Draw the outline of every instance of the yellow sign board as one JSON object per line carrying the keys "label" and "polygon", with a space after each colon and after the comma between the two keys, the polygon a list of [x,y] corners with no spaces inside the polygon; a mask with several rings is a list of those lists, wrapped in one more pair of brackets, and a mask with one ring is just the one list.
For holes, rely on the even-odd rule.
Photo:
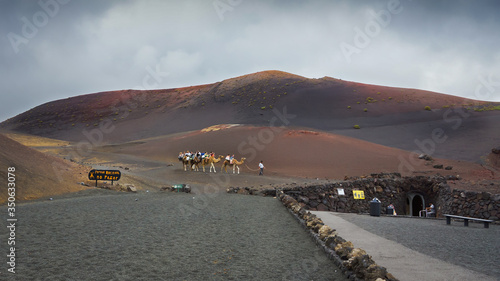
{"label": "yellow sign board", "polygon": [[90,181],[91,180],[102,180],[117,181],[119,180],[121,176],[121,172],[118,170],[96,170],[94,169],[90,171],[88,176]]}
{"label": "yellow sign board", "polygon": [[354,199],[365,199],[364,192],[365,191],[359,190],[353,190],[353,195]]}

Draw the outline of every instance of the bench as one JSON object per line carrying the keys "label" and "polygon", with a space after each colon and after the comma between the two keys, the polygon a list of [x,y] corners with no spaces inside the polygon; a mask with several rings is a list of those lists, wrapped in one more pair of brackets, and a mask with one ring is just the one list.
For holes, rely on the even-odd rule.
{"label": "bench", "polygon": [[489,228],[489,223],[493,222],[493,220],[489,220],[476,218],[466,217],[454,215],[446,214],[443,215],[446,217],[446,221],[449,226],[451,223],[451,218],[462,219],[464,220],[464,226],[466,226],[467,228],[469,220],[479,221],[484,223],[484,228]]}

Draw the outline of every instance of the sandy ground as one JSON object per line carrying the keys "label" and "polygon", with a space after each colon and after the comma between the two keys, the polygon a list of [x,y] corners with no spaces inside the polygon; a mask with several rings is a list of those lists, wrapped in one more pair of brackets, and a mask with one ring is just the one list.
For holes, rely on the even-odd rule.
{"label": "sandy ground", "polygon": [[[470,181],[488,180],[500,183],[500,173],[498,169],[462,160],[435,159],[431,161],[420,160],[417,155],[410,152],[335,134],[290,128],[273,131],[273,128],[249,126],[236,126],[214,131],[205,131],[201,130],[146,139],[130,142],[119,143],[95,147],[87,154],[76,154],[77,146],[53,147],[37,148],[59,157],[70,158],[81,164],[92,166],[112,166],[121,169],[130,168],[121,172],[147,176],[162,182],[179,181],[198,183],[200,179],[196,172],[188,172],[181,174],[182,165],[177,159],[178,152],[188,150],[213,151],[218,155],[234,154],[236,159],[246,158],[240,168],[240,178],[233,178],[234,184],[246,186],[282,182],[287,183],[291,181],[331,180],[342,180],[346,177],[363,176],[383,172],[399,172],[404,176],[420,175],[431,176],[438,174],[445,175],[457,175]],[[260,160],[264,161],[266,177],[262,179],[254,177],[258,172],[258,164]],[[498,188],[498,184],[492,187],[488,184],[482,185],[483,190],[493,192]],[[453,170],[437,169],[432,167],[437,164],[451,166]],[[253,143],[249,140],[259,139],[264,135],[262,142]],[[217,172],[220,172],[222,161],[216,165]],[[208,175],[209,167],[205,167]]]}
{"label": "sandy ground", "polygon": [[338,232],[340,236],[353,242],[354,246],[364,249],[379,264],[385,267],[397,278],[403,280],[498,280],[500,276],[500,271],[498,267],[500,240],[500,226],[494,224],[487,229],[483,228],[483,224],[472,224],[468,227],[464,227],[462,222],[447,225],[445,220],[394,217],[376,217],[365,215],[325,212],[312,212],[322,219],[325,223]]}
{"label": "sandy ground", "polygon": [[[165,186],[182,183],[192,185],[194,192],[206,192],[223,191],[230,187],[258,187],[267,188],[286,185],[299,185],[328,182],[342,180],[347,176],[363,176],[381,172],[402,172],[403,176],[412,175],[432,176],[437,174],[448,175],[459,175],[464,180],[449,182],[452,188],[484,191],[500,193],[500,173],[497,169],[465,161],[438,159],[431,161],[420,160],[414,155],[408,152],[346,137],[325,133],[294,129],[287,129],[279,132],[265,145],[261,151],[255,150],[255,154],[235,154],[237,159],[247,155],[247,159],[240,167],[240,174],[233,174],[231,169],[226,173],[221,172],[221,162],[216,164],[217,173],[209,173],[209,166],[204,173],[200,165],[200,171],[184,171],[182,163],[177,160],[178,151],[192,150],[197,147],[201,150],[216,151],[218,155],[232,154],[238,150],[238,143],[243,143],[253,136],[259,136],[267,127],[239,126],[222,130],[206,132],[197,131],[98,147],[94,147],[85,153],[78,153],[78,144],[58,143],[54,144],[48,139],[35,139],[22,136],[16,139],[34,147],[37,151],[19,144],[14,149],[26,156],[21,160],[11,159],[23,172],[19,174],[19,179],[29,179],[35,173],[45,174],[49,179],[51,175],[35,167],[46,167],[54,174],[53,161],[37,162],[29,159],[28,155],[39,154],[51,159],[56,159],[61,163],[65,158],[68,166],[78,166],[79,177],[72,181],[66,180],[65,185],[83,189],[78,183],[83,181],[92,186],[96,183],[86,181],[86,173],[92,169],[119,169],[122,173],[122,178],[118,183],[122,185],[132,184],[140,190],[157,190]],[[53,195],[57,192],[46,192],[52,184],[38,180],[37,184],[31,183],[26,186],[37,187],[33,198]],[[263,160],[266,167],[264,176],[258,176],[258,161]],[[433,169],[433,164],[439,164],[453,166],[453,170]],[[72,174],[65,169],[58,169],[65,176]],[[76,163],[69,163],[68,158]],[[410,165],[412,170],[407,169]]]}

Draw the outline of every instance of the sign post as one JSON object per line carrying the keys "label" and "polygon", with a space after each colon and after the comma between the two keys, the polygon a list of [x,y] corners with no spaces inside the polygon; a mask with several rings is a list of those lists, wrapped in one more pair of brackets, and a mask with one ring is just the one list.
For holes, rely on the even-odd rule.
{"label": "sign post", "polygon": [[110,181],[112,182],[112,186],[114,181],[118,181],[119,180],[121,176],[121,172],[118,170],[96,170],[94,169],[90,171],[88,176],[89,180],[95,180],[96,182],[95,186],[97,187],[97,181],[100,180],[105,181],[103,180]]}

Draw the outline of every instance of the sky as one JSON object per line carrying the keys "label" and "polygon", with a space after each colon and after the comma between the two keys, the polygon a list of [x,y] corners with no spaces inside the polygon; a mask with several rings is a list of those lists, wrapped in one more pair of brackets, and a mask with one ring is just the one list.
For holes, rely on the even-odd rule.
{"label": "sky", "polygon": [[311,78],[331,77],[370,84],[421,89],[481,100],[500,101],[500,1],[428,0],[366,0],[352,1],[322,0],[315,1],[283,0],[157,0],[141,1],[57,0],[21,1],[0,0],[0,122],[44,103],[79,95],[112,90],[133,89],[161,89],[213,83],[226,79],[265,70],[279,70]]}

